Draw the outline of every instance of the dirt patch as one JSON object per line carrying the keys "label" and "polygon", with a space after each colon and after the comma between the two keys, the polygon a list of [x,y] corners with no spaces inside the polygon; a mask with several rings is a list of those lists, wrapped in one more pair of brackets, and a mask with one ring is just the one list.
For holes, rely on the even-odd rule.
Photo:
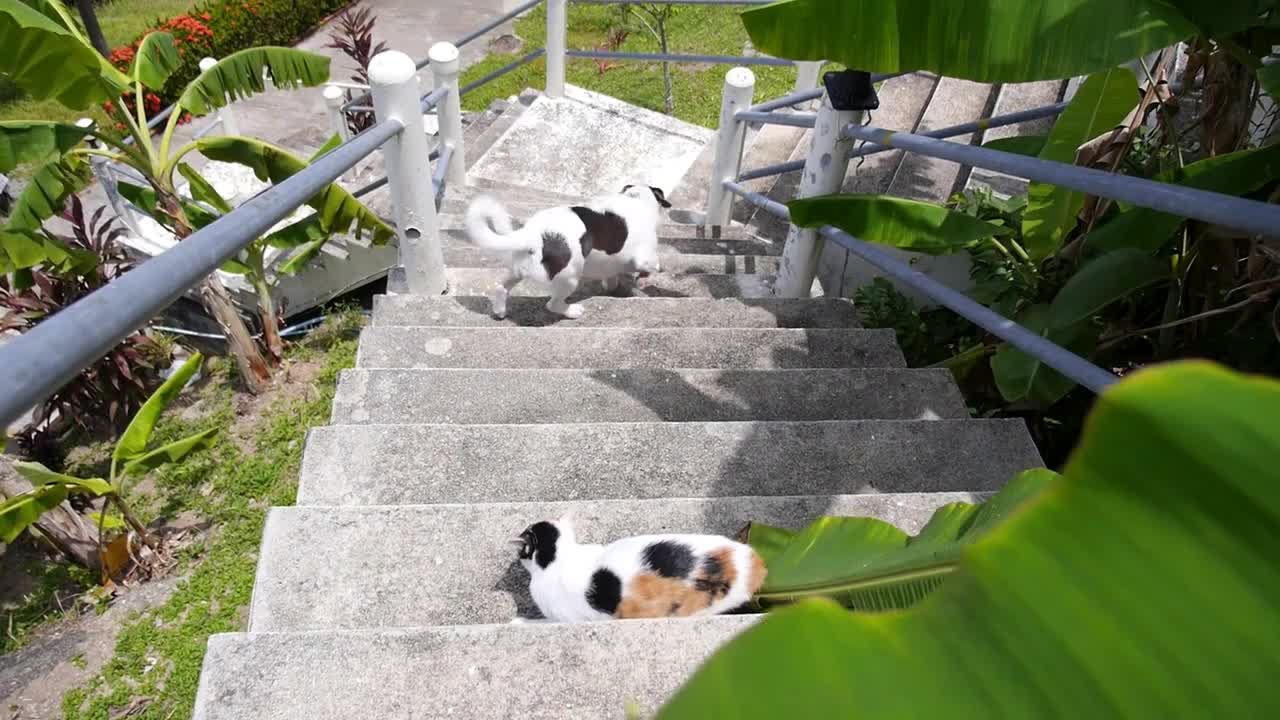
{"label": "dirt patch", "polygon": [[101,670],[104,664],[114,655],[116,639],[121,629],[135,614],[161,604],[171,595],[179,578],[168,578],[136,587],[120,597],[101,615],[87,614],[49,626],[31,643],[14,653],[0,657],[0,716],[7,720],[34,720],[60,717],[63,694],[83,684]]}
{"label": "dirt patch", "polygon": [[503,34],[493,39],[489,44],[489,49],[491,53],[511,55],[523,50],[525,44],[522,39],[512,34]]}

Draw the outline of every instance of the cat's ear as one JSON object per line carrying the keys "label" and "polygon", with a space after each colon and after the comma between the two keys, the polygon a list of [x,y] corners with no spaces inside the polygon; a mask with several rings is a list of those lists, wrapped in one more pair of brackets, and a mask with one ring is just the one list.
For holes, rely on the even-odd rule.
{"label": "cat's ear", "polygon": [[655,199],[662,208],[671,208],[672,204],[666,199],[665,194],[663,190],[654,186],[650,186],[650,189]]}

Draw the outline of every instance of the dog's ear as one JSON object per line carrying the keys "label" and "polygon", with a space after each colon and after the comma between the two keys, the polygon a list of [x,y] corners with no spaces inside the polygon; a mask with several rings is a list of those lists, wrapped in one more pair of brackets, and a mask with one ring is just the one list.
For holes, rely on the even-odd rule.
{"label": "dog's ear", "polygon": [[659,205],[664,208],[671,208],[672,204],[665,198],[665,194],[663,190],[656,187],[650,186],[650,189]]}
{"label": "dog's ear", "polygon": [[631,184],[626,184],[619,192],[619,194],[621,194],[625,195],[629,189],[630,189],[635,186]]}

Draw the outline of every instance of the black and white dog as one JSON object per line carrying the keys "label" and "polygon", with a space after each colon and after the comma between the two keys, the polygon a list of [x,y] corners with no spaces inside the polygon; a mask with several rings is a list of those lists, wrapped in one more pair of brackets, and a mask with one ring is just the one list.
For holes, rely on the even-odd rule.
{"label": "black and white dog", "polygon": [[569,319],[580,318],[584,310],[581,304],[566,302],[584,279],[603,280],[607,289],[614,287],[623,275],[645,276],[659,271],[657,228],[662,209],[671,207],[662,190],[650,186],[628,185],[619,193],[598,198],[584,205],[555,207],[539,211],[522,228],[514,229],[510,215],[498,201],[488,196],[477,197],[469,206],[466,215],[466,227],[470,240],[479,247],[507,251],[513,255],[507,276],[492,293],[492,313],[499,318],[505,317],[508,296],[515,286],[525,279],[551,285],[551,297],[546,308]]}

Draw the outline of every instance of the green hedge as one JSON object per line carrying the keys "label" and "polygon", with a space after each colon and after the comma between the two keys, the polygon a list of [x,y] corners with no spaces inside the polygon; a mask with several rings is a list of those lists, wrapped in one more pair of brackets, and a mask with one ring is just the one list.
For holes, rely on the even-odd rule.
{"label": "green hedge", "polygon": [[[182,89],[199,74],[198,63],[204,57],[222,58],[245,48],[268,45],[289,46],[330,16],[347,5],[352,0],[211,0],[195,7],[191,12],[157,22],[148,32],[159,30],[172,33],[183,65],[172,75],[163,92],[153,98],[147,97],[148,111],[168,105],[179,96]],[[111,62],[123,70],[127,70],[145,33],[128,45],[115,49],[111,55]]]}

